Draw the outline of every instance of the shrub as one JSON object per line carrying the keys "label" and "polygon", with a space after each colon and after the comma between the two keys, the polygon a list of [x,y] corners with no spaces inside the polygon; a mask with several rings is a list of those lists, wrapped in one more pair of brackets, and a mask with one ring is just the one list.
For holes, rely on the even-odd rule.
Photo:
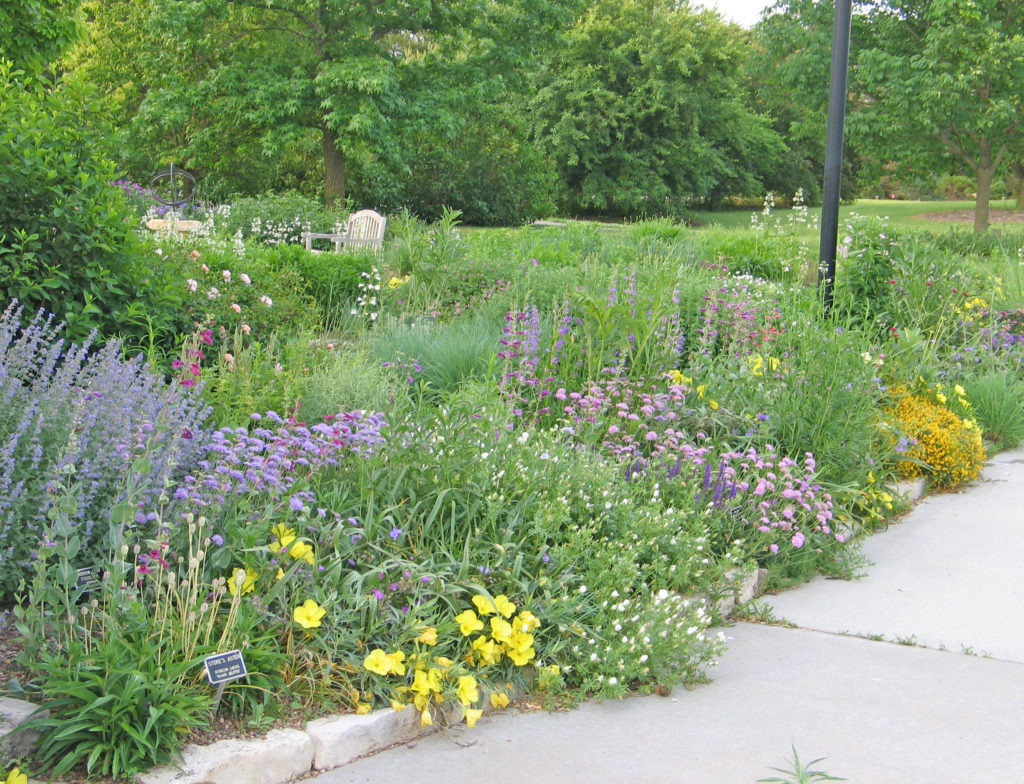
{"label": "shrub", "polygon": [[302,243],[301,234],[305,231],[344,231],[346,213],[325,208],[321,202],[293,191],[279,194],[270,193],[255,197],[240,197],[216,210],[215,229],[218,234],[230,237],[239,235],[244,239],[251,239],[265,244]]}
{"label": "shrub", "polygon": [[153,279],[152,264],[141,254],[130,207],[119,190],[109,184],[114,178],[113,166],[105,156],[107,134],[93,95],[71,78],[55,83],[25,77],[0,62],[0,303],[16,298],[31,312],[41,307],[67,323],[68,337],[81,340],[96,328],[103,336],[131,332],[133,322],[147,315],[159,321],[162,315],[145,307],[154,286],[160,298],[160,281]]}
{"label": "shrub", "polygon": [[[60,335],[60,326],[39,312],[25,327],[21,323],[22,309],[13,303],[0,317],[0,594],[8,598],[26,574],[31,555],[44,535],[49,517],[59,501],[72,504],[71,521],[77,526],[84,549],[93,555],[107,533],[113,510],[126,499],[125,472],[139,458],[148,466],[146,496],[155,496],[181,463],[188,463],[201,442],[201,428],[208,412],[196,390],[167,385],[137,358],[126,360],[116,340],[93,352],[90,342],[68,345]],[[120,514],[127,520],[135,519],[134,508]]]}
{"label": "shrub", "polygon": [[974,181],[969,177],[961,175],[948,175],[939,178],[936,183],[936,188],[943,198],[949,200],[965,200],[970,198],[974,191]]}

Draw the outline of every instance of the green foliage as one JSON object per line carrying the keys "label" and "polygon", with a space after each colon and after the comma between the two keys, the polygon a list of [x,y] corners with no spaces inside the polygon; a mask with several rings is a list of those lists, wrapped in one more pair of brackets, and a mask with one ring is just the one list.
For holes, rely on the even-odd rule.
{"label": "green foliage", "polygon": [[457,320],[451,325],[428,322],[406,326],[398,324],[375,340],[375,354],[378,359],[396,367],[398,375],[408,375],[418,387],[429,393],[451,393],[465,382],[495,375],[496,353],[499,347],[500,329],[497,324],[478,317]]}
{"label": "green foliage", "polygon": [[80,339],[96,328],[106,337],[119,333],[128,337],[145,335],[144,321],[165,325],[179,300],[168,287],[164,270],[142,251],[135,233],[131,210],[119,190],[110,186],[114,171],[106,156],[107,132],[92,93],[71,78],[55,84],[26,77],[0,63],[0,299],[4,303],[15,297],[30,311],[41,307],[67,322],[70,338]]}
{"label": "green foliage", "polygon": [[971,171],[977,196],[974,229],[981,232],[988,228],[992,180],[1012,150],[1024,119],[1024,43],[1017,34],[1024,21],[1024,12],[1018,4],[1008,5],[997,0],[950,0],[946,2],[909,1],[876,4],[870,16],[873,37],[858,58],[855,71],[862,79],[861,88],[869,97],[852,117],[852,128],[870,141],[882,159],[921,163],[951,160]]}
{"label": "green foliage", "polygon": [[833,781],[845,781],[846,779],[835,777],[822,770],[815,770],[811,767],[821,762],[826,758],[816,758],[805,764],[801,763],[796,748],[792,746],[793,757],[791,769],[771,768],[784,776],[760,779],[757,784],[814,784],[814,782]]}
{"label": "green foliage", "polygon": [[1016,448],[1024,439],[1024,384],[1004,373],[991,373],[965,379],[963,385],[985,439],[993,443],[998,450]]}
{"label": "green foliage", "polygon": [[276,268],[291,268],[297,270],[306,291],[316,303],[325,324],[332,325],[349,312],[350,305],[360,293],[359,285],[363,274],[369,272],[373,264],[373,255],[364,251],[351,251],[315,253],[306,251],[301,245],[281,245],[264,250],[262,254]]}
{"label": "green foliage", "polygon": [[737,28],[727,26],[712,12],[699,12],[660,0],[631,0],[627,2],[598,2],[587,10],[568,34],[568,40],[541,78],[533,107],[537,135],[557,165],[563,182],[563,209],[574,213],[636,216],[679,215],[688,204],[761,191],[761,173],[783,154],[783,145],[764,119],[745,108],[737,77],[742,40]]}
{"label": "green foliage", "polygon": [[0,9],[0,61],[6,60],[13,63],[15,67],[38,73],[49,67],[79,35],[81,20],[79,9],[82,0],[6,0]]}
{"label": "green foliage", "polygon": [[961,200],[969,198],[972,194],[974,189],[974,183],[970,178],[960,175],[949,175],[939,178],[935,186],[942,198],[949,200]]}
{"label": "green foliage", "polygon": [[305,231],[323,232],[344,230],[345,215],[342,211],[325,208],[322,202],[293,191],[281,193],[271,193],[250,197],[239,197],[232,200],[230,205],[218,209],[215,218],[215,232],[230,238],[240,234],[243,239],[252,239],[267,244],[302,243],[301,234]]}

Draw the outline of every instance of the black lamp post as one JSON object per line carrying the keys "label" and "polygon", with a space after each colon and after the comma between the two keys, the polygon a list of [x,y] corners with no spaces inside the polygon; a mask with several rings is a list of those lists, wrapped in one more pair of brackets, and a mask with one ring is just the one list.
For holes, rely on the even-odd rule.
{"label": "black lamp post", "polygon": [[838,233],[838,215],[843,148],[843,133],[845,116],[851,21],[851,0],[835,0],[835,15],[831,61],[830,84],[820,241],[818,281],[821,288],[826,316],[832,310]]}

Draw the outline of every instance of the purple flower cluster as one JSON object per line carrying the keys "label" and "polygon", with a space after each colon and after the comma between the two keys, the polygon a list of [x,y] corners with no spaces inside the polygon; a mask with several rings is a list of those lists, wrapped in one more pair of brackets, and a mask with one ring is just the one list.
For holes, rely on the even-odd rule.
{"label": "purple flower cluster", "polygon": [[706,295],[701,310],[702,323],[698,331],[698,351],[709,356],[722,352],[740,355],[756,352],[766,343],[771,341],[783,331],[781,313],[776,302],[761,301],[752,288],[744,284],[729,283]]}
{"label": "purple flower cluster", "polygon": [[382,413],[343,412],[322,423],[310,426],[292,419],[286,421],[272,410],[264,415],[251,415],[258,424],[251,431],[246,428],[223,428],[213,433],[206,448],[206,455],[196,463],[196,470],[186,476],[172,497],[183,504],[184,511],[191,507],[225,503],[229,497],[258,492],[274,502],[280,502],[287,496],[291,509],[301,509],[304,504],[315,506],[315,498],[308,490],[292,494],[292,489],[297,481],[324,466],[335,465],[346,454],[368,455],[383,441],[382,430],[388,424]]}
{"label": "purple flower cluster", "polygon": [[146,367],[140,357],[125,360],[119,342],[112,341],[97,349],[89,339],[81,345],[64,344],[60,325],[40,312],[22,327],[22,309],[13,302],[0,317],[0,586],[15,583],[23,574],[25,560],[41,535],[51,508],[70,494],[75,502],[71,522],[80,525],[84,543],[95,543],[106,533],[112,507],[125,499],[131,464],[143,456],[151,467],[146,476],[133,478],[146,484],[138,490],[144,498],[155,494],[180,466],[191,463],[202,444],[202,425],[209,413],[197,391],[171,387]]}

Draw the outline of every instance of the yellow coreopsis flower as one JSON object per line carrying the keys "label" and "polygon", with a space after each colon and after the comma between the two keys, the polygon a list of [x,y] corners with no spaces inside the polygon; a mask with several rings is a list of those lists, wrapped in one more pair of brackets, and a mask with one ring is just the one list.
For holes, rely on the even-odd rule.
{"label": "yellow coreopsis flower", "polygon": [[679,386],[691,383],[692,382],[692,378],[685,375],[680,371],[675,368],[668,373],[670,385],[675,386]]}
{"label": "yellow coreopsis flower", "polygon": [[497,617],[490,619],[491,633],[491,637],[498,642],[507,642],[512,634],[512,626],[508,622]]}
{"label": "yellow coreopsis flower", "polygon": [[437,629],[433,627],[425,627],[421,633],[416,639],[416,641],[424,644],[433,646],[437,644]]}
{"label": "yellow coreopsis flower", "polygon": [[454,619],[459,625],[460,630],[463,636],[468,636],[474,632],[483,629],[483,622],[479,619],[474,611],[468,609],[458,615]]}
{"label": "yellow coreopsis flower", "polygon": [[464,675],[458,677],[458,686],[456,690],[456,695],[460,702],[465,706],[475,703],[479,698],[479,692],[477,680],[471,675]]}
{"label": "yellow coreopsis flower", "polygon": [[303,605],[296,607],[293,613],[293,617],[294,621],[306,629],[320,627],[322,618],[326,615],[326,610],[318,605],[313,599],[307,599]]}
{"label": "yellow coreopsis flower", "polygon": [[4,784],[27,784],[28,780],[27,774],[21,772],[19,768],[15,767],[9,772]]}
{"label": "yellow coreopsis flower", "polygon": [[314,552],[311,546],[300,540],[296,539],[288,551],[295,560],[304,559],[310,564],[314,564]]}
{"label": "yellow coreopsis flower", "polygon": [[482,709],[473,709],[467,708],[465,711],[466,722],[468,728],[473,728],[483,714]]}
{"label": "yellow coreopsis flower", "polygon": [[283,524],[278,524],[271,529],[271,535],[277,538],[269,543],[268,547],[272,552],[278,553],[296,539],[296,534],[294,530],[289,528]]}
{"label": "yellow coreopsis flower", "polygon": [[502,692],[493,692],[488,695],[493,708],[500,709],[508,706],[510,702],[510,699],[508,695]]}
{"label": "yellow coreopsis flower", "polygon": [[254,590],[254,585],[255,581],[258,576],[257,572],[251,571],[247,568],[235,568],[232,573],[227,585],[228,589],[232,596],[239,595],[239,586],[241,586],[241,594],[244,595]]}

